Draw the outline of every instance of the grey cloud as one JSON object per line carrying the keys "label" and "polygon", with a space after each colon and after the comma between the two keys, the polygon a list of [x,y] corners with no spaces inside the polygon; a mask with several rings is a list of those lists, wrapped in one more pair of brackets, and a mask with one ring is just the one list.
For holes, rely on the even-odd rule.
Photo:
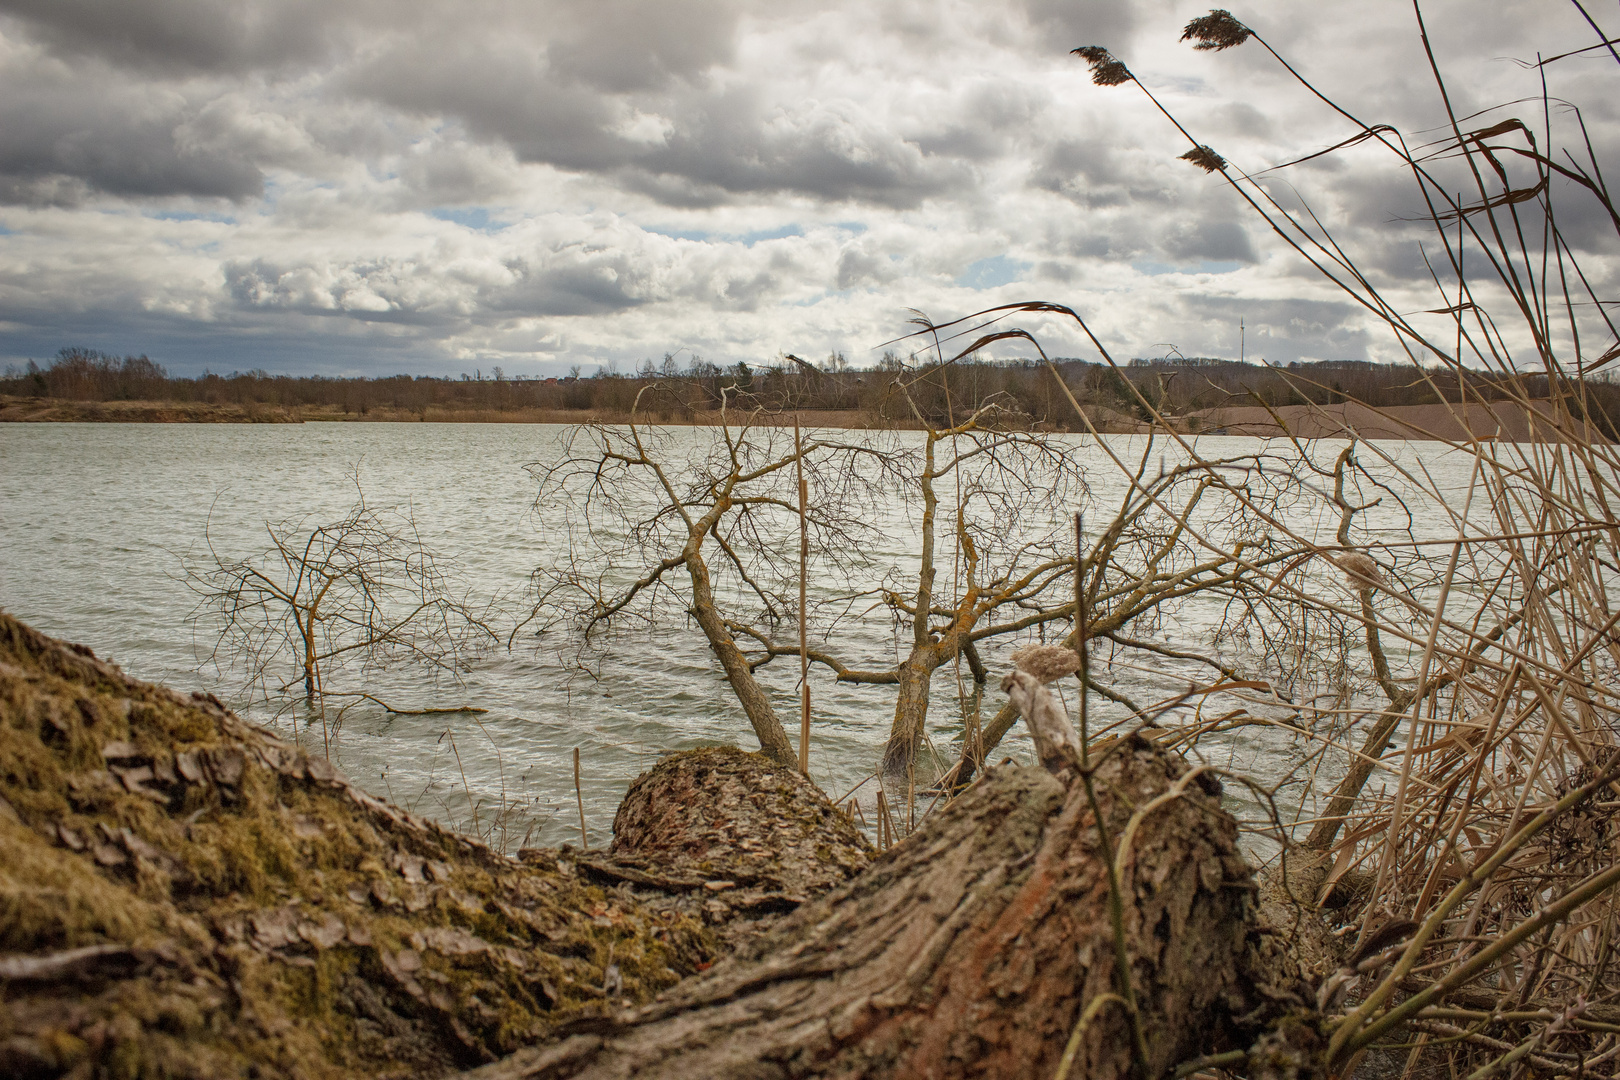
{"label": "grey cloud", "polygon": [[736,4],[703,0],[599,0],[589,5],[588,15],[563,28],[545,45],[551,68],[560,75],[612,93],[657,89],[677,78],[691,80],[732,57],[737,15]]}
{"label": "grey cloud", "polygon": [[972,87],[948,108],[949,122],[939,129],[914,136],[914,141],[927,154],[986,161],[1007,152],[1010,145],[1037,140],[1043,113],[1050,103],[1051,95],[1022,84],[986,79]]}
{"label": "grey cloud", "polygon": [[1021,5],[1030,20],[1042,34],[1048,36],[1051,44],[1065,52],[1083,45],[1101,45],[1127,55],[1131,36],[1139,24],[1139,6],[1147,6],[1140,0],[1091,0],[1078,4],[1071,0],[1023,0]]}
{"label": "grey cloud", "polygon": [[1275,126],[1273,118],[1249,102],[1231,102],[1210,111],[1209,121],[1212,131],[1221,134],[1233,134],[1259,139],[1271,139]]}
{"label": "grey cloud", "polygon": [[1183,260],[1235,261],[1242,263],[1253,263],[1259,260],[1243,225],[1234,220],[1205,220],[1181,221],[1172,226],[1161,241],[1162,250],[1174,258]]}
{"label": "grey cloud", "polygon": [[968,185],[972,174],[962,162],[930,156],[849,102],[809,102],[763,114],[747,92],[734,92],[709,101],[704,108],[688,112],[664,145],[645,149],[624,173],[631,185],[652,194],[668,191],[686,194],[690,206],[706,195],[716,203],[744,193],[796,192],[827,200],[856,200],[897,207],[916,206],[925,198]]}
{"label": "grey cloud", "polygon": [[364,320],[421,321],[434,314],[436,305],[420,305],[406,310],[387,296],[396,282],[398,267],[387,261],[345,266],[313,265],[279,266],[267,259],[229,261],[223,268],[227,292],[244,309],[291,311],[309,315],[341,315]]}
{"label": "grey cloud", "polygon": [[714,183],[698,182],[680,175],[651,173],[643,169],[624,169],[615,178],[629,191],[648,196],[669,207],[680,209],[711,209],[723,206],[732,201],[730,194],[724,187]]}
{"label": "grey cloud", "polygon": [[521,189],[515,174],[516,163],[509,153],[482,145],[471,145],[461,140],[434,140],[419,149],[404,156],[399,165],[399,176],[409,192],[409,202],[423,206],[454,205],[497,200],[517,195]]}
{"label": "grey cloud", "polygon": [[860,246],[851,245],[842,252],[839,258],[837,268],[836,287],[841,290],[859,287],[881,286],[896,280],[900,275],[893,261],[886,254],[871,252]]}
{"label": "grey cloud", "polygon": [[531,41],[475,34],[448,41],[415,40],[374,56],[340,78],[342,88],[421,116],[447,115],[459,119],[473,136],[507,143],[521,160],[592,171],[611,169],[629,162],[635,146],[610,131],[617,117],[611,98],[555,77]]}
{"label": "grey cloud", "polygon": [[[585,9],[562,3],[521,10],[482,4],[464,21],[406,3],[400,18],[415,21],[414,33],[401,33],[377,6],[358,0],[315,8],[300,0],[225,7],[188,0],[134,0],[103,19],[107,5],[89,0],[0,0],[53,50],[177,76],[199,72],[243,74],[258,67],[304,63],[321,74],[308,86],[319,106],[294,119],[313,150],[348,156],[389,151],[343,139],[322,139],[317,129],[348,94],[430,121],[443,116],[459,123],[473,139],[510,148],[518,160],[609,177],[675,207],[720,206],[744,196],[784,192],[904,208],[975,183],[971,163],[1004,154],[1009,132],[1023,132],[1039,109],[1041,94],[987,79],[955,102],[954,121],[911,138],[847,102],[804,100],[773,108],[765,85],[733,81],[724,89],[707,86],[706,73],[733,60],[740,8],[728,0],[614,0]],[[285,146],[262,146],[264,132],[233,125],[233,116],[175,116],[167,133],[157,124],[129,127],[126,139],[97,138],[109,161],[65,160],[18,172],[9,185],[15,197],[42,197],[37,179],[59,172],[114,194],[251,195],[260,188],[259,169],[275,164],[318,174],[323,167]],[[407,168],[408,181],[458,187],[446,172]],[[636,115],[665,118],[667,140],[633,130]],[[184,122],[198,139],[165,147],[163,139]],[[152,160],[129,160],[137,142]],[[469,177],[460,188],[481,190]]]}
{"label": "grey cloud", "polygon": [[524,266],[517,268],[518,283],[500,294],[491,305],[494,310],[533,316],[576,316],[608,314],[628,310],[646,302],[643,298],[631,294],[631,283],[623,265],[612,265],[621,260],[600,260],[593,263],[550,266]]}
{"label": "grey cloud", "polygon": [[45,175],[9,174],[0,172],[0,205],[19,205],[35,207],[76,207],[92,197],[93,189],[81,179],[58,173]]}
{"label": "grey cloud", "polygon": [[592,316],[622,311],[642,305],[646,299],[634,292],[645,283],[629,255],[611,252],[582,253],[565,251],[541,260],[508,259],[504,281],[466,280],[434,268],[417,259],[387,258],[342,264],[280,264],[268,259],[239,260],[223,267],[227,291],[241,309],[261,311],[280,310],[361,320],[445,325],[518,316]]}
{"label": "grey cloud", "polygon": [[1112,131],[1096,130],[1090,133],[1055,139],[1041,148],[1029,173],[1030,186],[1058,194],[1088,209],[1097,210],[1134,205],[1164,204],[1175,200],[1176,193],[1164,186],[1153,173],[1148,154]]}
{"label": "grey cloud", "polygon": [[763,269],[751,273],[745,272],[728,275],[715,291],[713,302],[722,310],[749,312],[756,311],[778,290],[778,281],[774,275]]}
{"label": "grey cloud", "polygon": [[323,55],[332,44],[329,21],[334,6],[321,0],[282,0],[276,3],[221,3],[205,0],[0,0],[0,10],[27,22],[37,37],[60,54],[97,56],[117,64],[170,71],[239,72],[248,68],[279,65],[292,61],[309,62]]}
{"label": "grey cloud", "polygon": [[455,54],[445,48],[377,59],[352,77],[353,86],[393,105],[422,114],[441,112],[456,116],[477,136],[505,141],[521,161],[616,175],[630,188],[677,207],[719,206],[744,193],[797,192],[828,200],[859,200],[894,206],[915,206],[924,198],[967,184],[972,176],[960,161],[933,156],[850,106],[812,101],[770,113],[758,106],[755,86],[719,93],[688,92],[647,105],[670,110],[673,127],[666,140],[647,142],[619,132],[630,106],[562,79],[535,56],[509,44]]}
{"label": "grey cloud", "polygon": [[1051,260],[1043,260],[1035,265],[1033,272],[1034,278],[1040,281],[1048,281],[1065,285],[1071,283],[1075,277],[1074,269],[1069,265]]}
{"label": "grey cloud", "polygon": [[40,69],[8,70],[0,74],[0,189],[18,202],[61,202],[93,189],[128,198],[188,195],[237,199],[254,196],[262,190],[263,176],[255,163],[223,149],[186,145],[179,130],[197,108],[179,95],[131,85],[104,69],[95,67],[72,74]]}
{"label": "grey cloud", "polygon": [[1298,299],[1262,299],[1181,292],[1175,302],[1186,339],[1175,343],[1186,355],[1238,356],[1237,325],[1240,318],[1245,322],[1248,358],[1276,363],[1315,359],[1372,360],[1374,339],[1356,306],[1347,302]]}

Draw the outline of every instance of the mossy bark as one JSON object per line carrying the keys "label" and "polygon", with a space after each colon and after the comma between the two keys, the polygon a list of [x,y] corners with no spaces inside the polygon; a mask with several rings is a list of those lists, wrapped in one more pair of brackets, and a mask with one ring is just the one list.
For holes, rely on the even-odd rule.
{"label": "mossy bark", "polygon": [[582,880],[568,859],[539,850],[513,860],[383,803],[352,786],[326,762],[243,722],[205,695],[184,696],[127,677],[83,648],[64,646],[0,614],[0,1076],[424,1076],[465,1068],[551,1037],[561,1023],[641,1003],[714,959],[721,945],[700,921],[678,910],[649,908],[624,892]]}
{"label": "mossy bark", "polygon": [[575,865],[588,879],[627,886],[648,906],[674,908],[706,923],[729,949],[753,940],[799,906],[860,874],[874,855],[873,847],[827,796],[796,769],[729,747],[713,747],[673,754],[633,781],[616,815],[609,852],[579,857]]}

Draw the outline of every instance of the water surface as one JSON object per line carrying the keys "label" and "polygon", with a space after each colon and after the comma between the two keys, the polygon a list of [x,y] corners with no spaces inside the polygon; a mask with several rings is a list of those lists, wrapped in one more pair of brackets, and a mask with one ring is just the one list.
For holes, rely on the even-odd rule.
{"label": "water surface", "polygon": [[[138,677],[184,690],[209,689],[253,718],[318,747],[319,727],[273,712],[241,695],[241,672],[207,664],[213,638],[186,620],[197,599],[182,580],[182,556],[199,552],[206,527],[220,551],[243,556],[266,546],[265,521],[307,515],[312,522],[338,517],[353,503],[356,467],[373,505],[409,505],[430,548],[454,558],[469,588],[519,605],[535,567],[558,555],[561,539],[531,512],[537,485],[524,466],[556,455],[564,429],[550,425],[378,424],[278,425],[0,424],[0,606],[45,632],[87,645]],[[582,666],[566,635],[519,636],[512,651],[493,650],[457,685],[410,669],[379,673],[367,686],[389,700],[422,706],[472,703],[490,710],[485,716],[391,716],[369,705],[348,711],[333,757],[358,784],[419,813],[478,829],[504,845],[578,842],[572,752],[579,749],[586,817],[593,845],[606,841],[613,812],[629,781],[668,751],[721,742],[755,748],[751,731],[696,628],[677,624],[617,638],[609,651]],[[871,772],[887,731],[893,693],[889,688],[841,686],[815,673],[812,776],[836,798]],[[1287,747],[1254,732],[1236,734],[1210,748],[1236,767],[1262,772],[1284,767]],[[902,645],[882,614],[849,627],[842,649],[870,663],[892,662]],[[1203,648],[1221,612],[1192,605],[1154,633],[1175,644]],[[1169,662],[1117,677],[1144,700],[1186,684],[1187,671]],[[1093,494],[1104,507],[1116,500],[1124,480],[1093,443],[1073,439],[1090,466]],[[1468,462],[1434,445],[1399,448],[1398,452],[1462,483]],[[795,664],[780,663],[765,671],[789,728],[796,727]],[[955,682],[947,670],[936,684],[933,739],[947,753]],[[1251,451],[1256,439],[1204,439],[1199,449],[1211,454]],[[910,527],[900,515],[887,556],[904,568]],[[1021,725],[997,754],[1031,758]],[[1312,533],[1332,526],[1318,515],[1289,525]],[[993,687],[984,698],[987,716],[1002,700]],[[1126,453],[1140,443],[1121,436],[1110,442]],[[490,828],[504,805],[504,827]]]}

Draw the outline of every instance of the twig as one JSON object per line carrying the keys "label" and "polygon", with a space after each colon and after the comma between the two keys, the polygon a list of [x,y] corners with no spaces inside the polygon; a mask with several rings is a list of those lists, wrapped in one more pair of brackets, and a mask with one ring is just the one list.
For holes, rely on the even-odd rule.
{"label": "twig", "polygon": [[379,705],[387,712],[394,715],[436,715],[459,714],[487,714],[490,709],[466,705],[455,707],[437,707],[421,709],[396,708],[370,693],[360,692],[323,692],[324,696],[355,697],[371,701]]}

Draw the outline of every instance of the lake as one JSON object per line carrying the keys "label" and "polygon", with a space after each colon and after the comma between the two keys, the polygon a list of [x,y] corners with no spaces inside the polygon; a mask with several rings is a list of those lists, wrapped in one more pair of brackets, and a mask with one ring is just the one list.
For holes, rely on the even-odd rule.
{"label": "lake", "polygon": [[[296,425],[0,424],[0,607],[47,633],[87,645],[132,675],[183,690],[208,689],[249,717],[319,748],[320,727],[243,697],[241,672],[209,666],[212,636],[186,619],[197,599],[183,580],[181,556],[199,551],[207,527],[219,549],[241,557],[266,546],[265,521],[308,516],[312,523],[338,516],[353,503],[356,467],[372,505],[410,505],[428,548],[453,557],[472,591],[521,604],[536,566],[559,555],[562,538],[532,513],[537,485],[524,466],[556,455],[565,428],[547,425],[333,423]],[[370,705],[348,711],[332,757],[356,783],[420,814],[484,832],[497,845],[578,843],[572,752],[579,749],[586,819],[593,847],[607,841],[613,813],[630,780],[668,751],[718,743],[756,747],[746,721],[697,629],[675,624],[618,638],[609,651],[582,666],[566,635],[528,636],[479,660],[460,686],[411,671],[380,672],[367,688],[417,707],[473,704],[490,710],[484,715],[392,716]],[[837,798],[871,774],[887,735],[893,688],[840,685],[814,671],[812,779]],[[1261,731],[1234,733],[1204,747],[1235,767],[1265,774],[1285,767],[1289,746]],[[873,665],[892,662],[900,646],[886,613],[852,622],[842,648]],[[1204,648],[1220,611],[1191,605],[1155,632],[1172,644]],[[1116,676],[1145,700],[1187,684],[1187,666],[1167,660]],[[1460,486],[1471,462],[1437,444],[1409,444],[1390,450]],[[1088,466],[1093,494],[1105,507],[1124,488],[1120,474],[1093,442],[1066,435]],[[797,739],[796,664],[788,659],[764,670],[791,734]],[[936,747],[948,753],[956,681],[942,668],[929,718]],[[1249,451],[1258,440],[1205,437],[1198,445],[1208,455]],[[994,676],[983,705],[987,716],[1003,701],[994,677],[1006,668],[1004,647],[985,656]],[[996,755],[1032,760],[1028,738],[1020,724]],[[896,524],[892,551],[872,553],[905,566],[909,525]],[[1310,533],[1331,532],[1333,522],[1314,518],[1290,524]],[[1125,454],[1141,446],[1139,437],[1118,436],[1109,443]],[[684,429],[681,438],[713,438],[707,429]],[[1438,518],[1418,525],[1446,531],[1453,527]]]}

